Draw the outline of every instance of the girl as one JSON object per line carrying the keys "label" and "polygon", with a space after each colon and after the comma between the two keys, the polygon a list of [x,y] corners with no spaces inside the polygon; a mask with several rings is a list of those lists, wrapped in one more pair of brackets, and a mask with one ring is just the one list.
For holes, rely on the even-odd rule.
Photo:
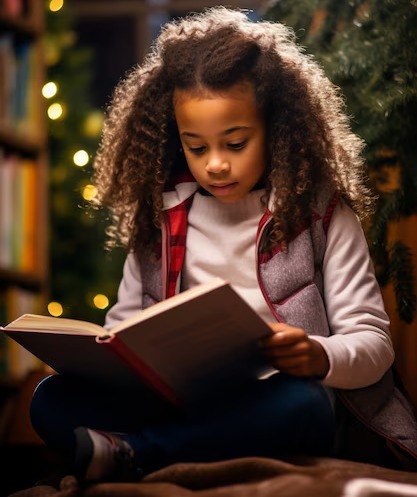
{"label": "girl", "polygon": [[273,336],[260,342],[260,348],[277,372],[230,392],[225,389],[179,415],[146,391],[121,391],[53,374],[38,385],[30,407],[33,426],[46,443],[75,452],[75,472],[81,481],[128,480],[178,461],[207,461],[246,456],[281,457],[291,453],[333,455],[398,467],[417,461],[417,425],[410,405],[394,385],[391,368],[394,358],[387,317],[358,217],[369,214],[373,199],[366,185],[361,140],[350,131],[340,95],[315,62],[298,48],[291,30],[278,23],[251,22],[244,13],[220,7],[166,24],[144,64],[136,68],[116,89],[95,163],[95,180],[98,190],[97,203],[112,210],[109,244],[123,243],[128,250],[117,302],[105,317],[108,328],[136,311],[217,276],[225,278],[273,328]]}

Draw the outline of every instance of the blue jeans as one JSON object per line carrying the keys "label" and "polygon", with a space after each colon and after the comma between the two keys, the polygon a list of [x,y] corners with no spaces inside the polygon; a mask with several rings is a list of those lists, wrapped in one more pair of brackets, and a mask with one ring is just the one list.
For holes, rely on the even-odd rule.
{"label": "blue jeans", "polygon": [[251,456],[276,458],[295,453],[321,455],[333,455],[335,423],[333,408],[325,390],[317,381],[292,377],[278,373],[265,380],[258,380],[238,390],[223,392],[181,415],[150,393],[142,390],[125,391],[57,375],[49,376],[40,382],[34,393],[31,405],[31,421],[35,430],[48,446],[72,450],[74,442],[73,429],[78,426],[113,432],[124,432],[123,436],[135,450],[137,462],[147,473],[176,462],[204,462]]}

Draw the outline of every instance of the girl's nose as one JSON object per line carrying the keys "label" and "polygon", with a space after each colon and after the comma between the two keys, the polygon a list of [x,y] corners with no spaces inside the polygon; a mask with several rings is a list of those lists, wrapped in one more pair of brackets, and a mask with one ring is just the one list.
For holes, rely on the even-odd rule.
{"label": "girl's nose", "polygon": [[208,161],[206,165],[206,172],[216,174],[227,171],[230,169],[230,165],[228,160],[223,156],[220,154],[211,154],[208,159]]}

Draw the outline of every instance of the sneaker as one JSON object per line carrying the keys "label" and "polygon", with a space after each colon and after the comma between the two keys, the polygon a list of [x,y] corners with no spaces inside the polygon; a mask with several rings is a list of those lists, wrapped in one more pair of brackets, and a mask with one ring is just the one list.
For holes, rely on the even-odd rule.
{"label": "sneaker", "polygon": [[139,481],[141,477],[141,470],[136,465],[134,459],[134,451],[130,445],[116,434],[94,430],[83,427],[79,427],[74,430],[75,440],[75,449],[74,472],[79,482],[118,481]]}

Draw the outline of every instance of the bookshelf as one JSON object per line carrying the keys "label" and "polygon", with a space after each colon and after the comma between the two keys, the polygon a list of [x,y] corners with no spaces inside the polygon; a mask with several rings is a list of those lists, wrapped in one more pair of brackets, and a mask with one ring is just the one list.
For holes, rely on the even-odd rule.
{"label": "bookshelf", "polygon": [[[25,312],[44,313],[47,300],[48,288],[47,238],[48,216],[47,134],[44,104],[41,92],[45,75],[43,42],[44,26],[44,4],[42,0],[0,0],[0,325],[6,324]],[[3,384],[18,384],[31,371],[42,367],[39,361],[5,337],[0,336],[0,380]]]}

